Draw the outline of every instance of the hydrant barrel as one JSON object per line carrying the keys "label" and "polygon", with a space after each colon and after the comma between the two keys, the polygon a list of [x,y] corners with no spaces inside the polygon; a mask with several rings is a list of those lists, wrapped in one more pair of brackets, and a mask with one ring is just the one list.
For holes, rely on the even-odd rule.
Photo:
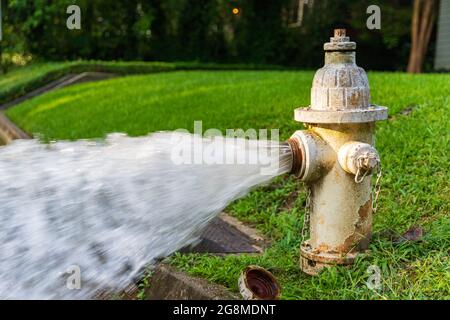
{"label": "hydrant barrel", "polygon": [[364,70],[356,65],[355,58],[356,43],[350,41],[343,29],[337,29],[329,42],[324,44],[325,56],[325,65],[316,72],[311,90],[311,106],[295,109],[295,120],[305,123],[309,130],[298,131],[290,138],[291,149],[297,146],[300,150],[293,155],[302,158],[296,162],[295,172],[301,180],[305,181],[310,190],[309,213],[309,239],[304,239],[301,248],[301,269],[309,274],[316,274],[324,267],[336,264],[351,264],[356,255],[367,249],[370,240],[372,224],[372,189],[370,176],[380,164],[379,156],[374,146],[374,137],[375,121],[387,119],[387,108],[371,104],[368,78]]}

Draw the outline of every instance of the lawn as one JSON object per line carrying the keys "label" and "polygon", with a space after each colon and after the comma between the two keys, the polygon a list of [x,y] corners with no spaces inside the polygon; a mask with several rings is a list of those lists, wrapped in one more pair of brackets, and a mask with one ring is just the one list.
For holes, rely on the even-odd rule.
{"label": "lawn", "polygon": [[282,67],[266,65],[250,65],[228,64],[203,63],[191,62],[130,62],[88,61],[78,60],[80,61],[60,62],[43,62],[33,63],[24,67],[20,67],[14,68],[9,72],[0,76],[0,104],[9,101],[44,85],[65,75],[70,73],[93,72],[105,72],[114,73],[120,75],[141,74],[145,74],[178,70],[220,70],[224,69],[228,70],[257,69],[282,69]]}
{"label": "lawn", "polygon": [[[282,297],[288,299],[359,299],[450,298],[450,272],[449,255],[450,241],[449,196],[449,149],[450,75],[438,74],[415,75],[369,72],[373,103],[389,106],[390,120],[378,124],[376,137],[384,168],[379,210],[374,218],[374,235],[369,256],[359,260],[352,266],[330,268],[316,277],[305,276],[298,268],[300,236],[304,210],[304,193],[300,192],[293,203],[299,184],[294,178],[286,176],[279,177],[270,185],[256,189],[246,197],[230,205],[227,211],[259,229],[271,241],[271,246],[260,256],[245,255],[218,257],[202,254],[175,255],[169,262],[189,273],[207,278],[237,291],[237,279],[241,270],[249,264],[258,264],[272,271],[283,287]],[[77,85],[45,94],[7,110],[7,115],[27,132],[40,135],[45,140],[101,137],[110,132],[124,132],[136,136],[159,130],[192,129],[194,120],[203,120],[203,129],[214,128],[224,130],[228,128],[279,128],[283,140],[302,125],[293,121],[293,107],[308,105],[313,72],[286,71],[177,71],[175,72],[133,76]],[[422,226],[425,232],[421,241],[396,243],[391,239],[416,225]],[[366,271],[370,265],[380,266],[382,275],[382,289],[377,291],[369,290],[365,284],[369,275]]]}
{"label": "lawn", "polygon": [[24,67],[18,67],[5,74],[0,77],[0,103],[4,103],[42,86],[67,74],[72,73],[79,73],[89,71],[108,72],[120,74],[149,73],[174,70],[175,65],[166,63],[156,62],[115,62],[93,61],[73,61],[71,62],[50,62],[34,63]]}

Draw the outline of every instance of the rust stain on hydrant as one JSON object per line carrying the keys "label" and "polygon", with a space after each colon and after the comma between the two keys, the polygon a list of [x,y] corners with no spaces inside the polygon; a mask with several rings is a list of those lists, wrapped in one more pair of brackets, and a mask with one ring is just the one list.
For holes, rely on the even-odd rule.
{"label": "rust stain on hydrant", "polygon": [[316,72],[311,90],[311,106],[295,109],[295,120],[305,123],[308,129],[295,132],[288,142],[293,152],[293,161],[292,172],[305,182],[310,189],[309,218],[309,239],[302,239],[300,266],[304,272],[313,275],[329,265],[352,263],[356,255],[367,249],[371,237],[372,219],[372,197],[371,174],[380,166],[380,158],[374,146],[374,122],[387,119],[387,108],[371,104],[369,85],[366,72],[355,64],[356,42],[351,42],[344,29],[337,29],[329,42],[324,44],[325,56],[325,65]]}

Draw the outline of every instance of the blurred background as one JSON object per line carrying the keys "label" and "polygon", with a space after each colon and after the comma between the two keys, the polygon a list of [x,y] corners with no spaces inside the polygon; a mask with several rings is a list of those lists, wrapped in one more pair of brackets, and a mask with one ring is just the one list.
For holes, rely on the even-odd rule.
{"label": "blurred background", "polygon": [[[345,28],[352,39],[358,43],[358,64],[370,70],[396,70],[416,72],[450,69],[450,12],[450,1],[446,0],[234,0],[60,0],[1,0],[3,37],[0,45],[2,70],[6,73],[13,64],[24,64],[32,60],[58,61],[79,59],[96,60],[186,61],[270,65],[277,65],[302,69],[315,69],[321,66],[323,59],[321,52],[325,35],[330,35],[334,27]],[[77,4],[81,9],[81,29],[68,31],[66,25],[68,5]],[[381,28],[370,30],[365,26],[370,14],[365,11],[372,4],[381,8]]]}

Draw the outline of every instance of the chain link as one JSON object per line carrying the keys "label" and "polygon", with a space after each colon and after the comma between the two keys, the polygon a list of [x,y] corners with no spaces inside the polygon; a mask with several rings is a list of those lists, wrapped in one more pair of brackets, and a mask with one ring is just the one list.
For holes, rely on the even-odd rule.
{"label": "chain link", "polygon": [[377,168],[377,176],[375,184],[373,191],[373,194],[372,199],[373,197],[372,205],[372,209],[373,213],[376,213],[378,208],[378,201],[381,190],[381,186],[382,170],[381,164],[379,161]]}
{"label": "chain link", "polygon": [[309,235],[310,221],[310,215],[311,195],[311,189],[305,184],[306,193],[305,206],[305,211],[302,229],[301,233],[302,241],[302,242],[306,240]]}

